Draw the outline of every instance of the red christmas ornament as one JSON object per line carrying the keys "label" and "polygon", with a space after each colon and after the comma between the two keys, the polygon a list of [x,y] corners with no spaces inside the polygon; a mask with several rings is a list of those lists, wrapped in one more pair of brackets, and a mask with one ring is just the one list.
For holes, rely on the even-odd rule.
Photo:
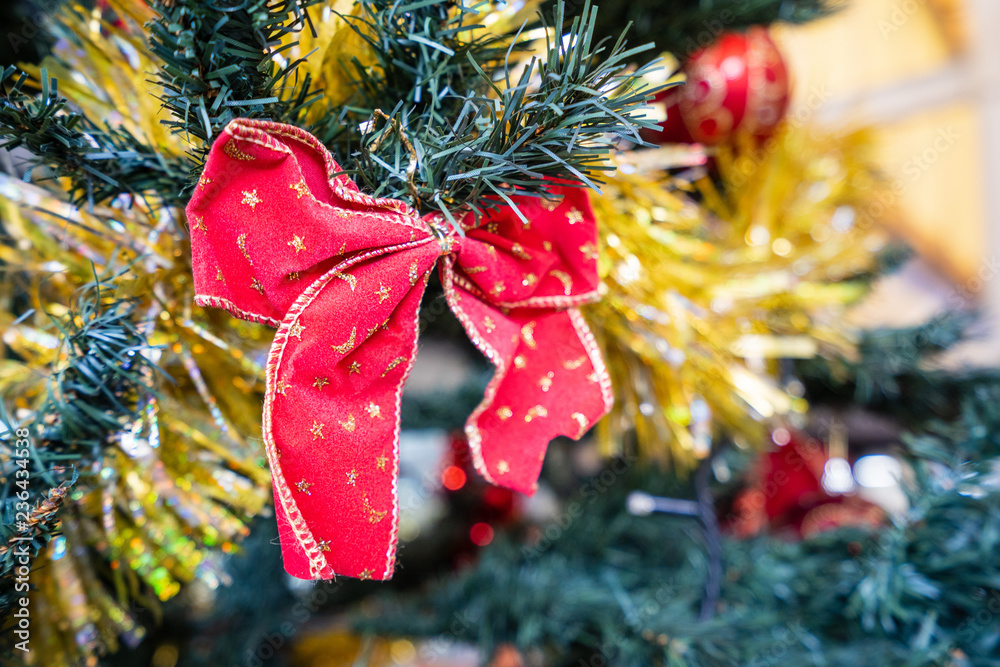
{"label": "red christmas ornament", "polygon": [[527,493],[533,492],[548,442],[559,435],[578,438],[612,407],[611,383],[594,339],[576,306],[598,299],[597,228],[585,190],[553,185],[560,202],[518,197],[525,223],[509,208],[494,209],[477,224],[471,213],[461,218],[462,235],[438,213],[421,216],[402,201],[373,198],[359,191],[316,138],[301,129],[270,122],[241,119],[231,122],[214,143],[187,212],[190,228],[196,303],[278,328],[267,362],[263,433],[275,491],[275,504],[285,568],[295,577],[329,579],[337,575],[388,580],[394,569],[398,519],[397,484],[400,396],[416,352],[421,297],[431,272],[437,265],[448,303],[474,343],[497,368],[483,401],[466,422],[466,433],[475,468],[488,482]]}
{"label": "red christmas ornament", "polygon": [[783,58],[765,28],[755,27],[744,33],[725,33],[712,45],[693,54],[682,67],[688,83],[666,90],[657,101],[667,105],[667,119],[661,124],[662,132],[650,132],[648,139],[657,143],[699,143],[715,145],[729,141],[738,133],[765,139],[771,135],[785,115],[789,99],[789,78]]}
{"label": "red christmas ornament", "polygon": [[803,434],[792,432],[786,444],[762,455],[754,472],[754,484],[736,498],[729,527],[739,537],[750,537],[766,530],[792,533],[800,537],[807,537],[826,530],[849,525],[862,526],[878,526],[885,520],[885,514],[878,506],[852,495],[832,495],[823,488],[822,482],[825,464],[829,460],[824,444]]}

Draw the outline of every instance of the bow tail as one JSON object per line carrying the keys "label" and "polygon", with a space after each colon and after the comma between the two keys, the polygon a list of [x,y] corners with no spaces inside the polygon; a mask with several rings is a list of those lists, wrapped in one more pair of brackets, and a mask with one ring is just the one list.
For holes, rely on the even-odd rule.
{"label": "bow tail", "polygon": [[397,487],[399,417],[402,388],[416,353],[419,306],[428,275],[439,252],[433,239],[424,239],[349,259],[326,273],[301,293],[282,321],[269,354],[264,412],[264,436],[273,479],[281,542],[286,571],[303,579],[330,579],[339,574],[366,579],[389,579],[394,569],[398,519]]}
{"label": "bow tail", "polygon": [[453,281],[453,261],[449,258],[442,265],[442,279],[449,304],[473,342],[496,367],[484,399],[468,419],[466,433],[477,470],[490,482],[530,494],[534,492],[548,443],[558,435],[578,439],[609,411],[613,402],[611,383],[597,345],[583,317],[577,309],[559,310],[540,308],[501,309],[483,301]]}

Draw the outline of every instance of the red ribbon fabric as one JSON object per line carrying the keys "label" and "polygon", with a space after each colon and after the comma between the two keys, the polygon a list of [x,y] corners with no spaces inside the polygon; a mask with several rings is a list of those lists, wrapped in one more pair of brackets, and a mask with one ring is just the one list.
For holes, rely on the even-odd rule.
{"label": "red ribbon fabric", "polygon": [[422,217],[404,202],[365,196],[341,171],[323,145],[308,132],[286,125],[242,119],[231,122],[213,145],[188,210],[197,303],[278,328],[267,363],[263,432],[273,479],[277,517],[286,571],[299,578],[328,579],[341,575],[370,579],[390,579],[394,568],[398,526],[397,479],[401,391],[417,351],[420,302],[432,269],[438,264],[447,302],[474,343],[497,368],[482,401],[469,418],[465,429],[477,470],[491,483],[533,493],[548,441],[560,435],[578,438],[609,410],[613,399],[608,376],[595,341],[576,306],[597,299],[597,231],[591,207],[583,189],[555,187],[558,206],[532,197],[517,199],[526,224],[509,207],[492,211],[475,224],[472,214],[463,217],[463,237],[437,213]]}

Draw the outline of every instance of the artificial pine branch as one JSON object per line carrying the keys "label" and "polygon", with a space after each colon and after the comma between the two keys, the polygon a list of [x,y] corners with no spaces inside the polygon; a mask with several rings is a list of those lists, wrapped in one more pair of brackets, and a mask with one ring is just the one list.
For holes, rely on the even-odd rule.
{"label": "artificial pine branch", "polygon": [[641,114],[657,89],[640,83],[654,65],[632,69],[631,62],[649,49],[649,45],[628,49],[622,33],[616,41],[592,39],[597,12],[587,1],[581,14],[567,26],[561,2],[555,6],[552,33],[544,62],[530,60],[516,76],[513,71],[519,54],[528,47],[521,31],[506,35],[493,35],[474,22],[477,14],[465,3],[429,2],[401,5],[379,0],[361,1],[361,17],[345,17],[370,48],[377,65],[365,67],[355,58],[356,94],[316,130],[361,185],[378,196],[408,199],[423,211],[441,210],[446,216],[463,207],[480,210],[509,203],[511,194],[543,195],[546,178],[557,178],[576,185],[596,187],[607,170],[606,157],[622,138],[641,145],[639,130],[655,124]]}
{"label": "artificial pine branch", "polygon": [[[0,532],[0,542],[6,543],[21,533],[30,533],[35,554],[54,533],[58,506],[65,493],[59,491],[98,471],[104,450],[113,435],[120,433],[141,418],[144,407],[142,396],[149,392],[155,365],[147,356],[151,349],[136,321],[134,302],[106,297],[99,280],[82,288],[75,310],[65,318],[53,321],[60,332],[65,359],[50,377],[42,403],[31,416],[16,423],[2,410],[3,433],[0,439],[0,514],[4,519]],[[34,522],[17,522],[18,503],[25,502],[33,508]],[[7,576],[15,563],[8,557],[0,560],[0,578]],[[30,470],[30,484],[18,485],[18,469]],[[19,430],[29,432],[27,438],[15,437]],[[31,443],[25,447],[18,447],[19,440]],[[28,491],[27,501],[19,491]],[[18,454],[27,450],[27,458]]]}
{"label": "artificial pine branch", "polygon": [[9,66],[4,70],[0,82],[0,136],[4,140],[0,148],[10,150],[23,147],[33,155],[32,167],[24,175],[25,180],[31,180],[33,168],[49,167],[53,177],[70,179],[71,191],[77,203],[92,206],[121,194],[142,194],[158,199],[168,205],[181,204],[180,191],[184,187],[190,167],[185,160],[164,157],[125,130],[102,127],[70,109],[66,100],[59,95],[57,79],[49,78],[45,69],[41,70],[41,81],[35,82],[42,91],[37,97],[26,90],[29,80],[27,74]]}
{"label": "artificial pine branch", "polygon": [[202,0],[161,0],[149,3],[159,16],[147,26],[151,50],[162,62],[156,76],[163,89],[162,102],[173,118],[164,122],[173,132],[185,136],[192,145],[192,176],[198,174],[212,142],[228,122],[236,118],[266,118],[294,124],[299,121],[302,112],[321,93],[311,90],[309,76],[297,82],[296,75],[300,60],[285,62],[284,56],[297,42],[276,46],[284,36],[295,33],[309,25],[308,8],[323,0],[258,0],[206,2]]}

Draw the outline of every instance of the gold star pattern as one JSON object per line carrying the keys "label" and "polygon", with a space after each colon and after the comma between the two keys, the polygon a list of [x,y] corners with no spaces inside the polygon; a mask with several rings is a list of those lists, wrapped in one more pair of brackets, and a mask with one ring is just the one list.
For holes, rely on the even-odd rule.
{"label": "gold star pattern", "polygon": [[529,272],[524,277],[522,280],[522,285],[526,287],[530,287],[536,284],[538,279],[536,275]]}
{"label": "gold star pattern", "polygon": [[536,349],[537,345],[533,335],[536,322],[530,322],[521,327],[521,336],[527,346],[531,349]]}
{"label": "gold star pattern", "polygon": [[539,379],[538,384],[542,391],[543,392],[548,392],[551,387],[553,383],[554,373],[553,371],[549,371],[545,376]]}
{"label": "gold star pattern", "polygon": [[545,251],[550,252],[552,251],[552,246],[551,242],[547,241],[543,241],[542,244]]}
{"label": "gold star pattern", "polygon": [[280,395],[284,396],[286,391],[291,385],[283,379],[280,379],[275,386],[275,392]]}
{"label": "gold star pattern", "polygon": [[329,382],[326,377],[316,377],[312,386],[315,388],[322,390]]}
{"label": "gold star pattern", "polygon": [[579,249],[583,254],[585,259],[595,260],[595,261],[599,258],[598,249],[593,243],[587,242],[579,247]]}
{"label": "gold star pattern", "polygon": [[203,173],[198,182],[198,187],[203,188],[214,181]]}
{"label": "gold star pattern", "polygon": [[237,240],[237,244],[241,252],[251,265],[253,264],[252,259],[250,258],[246,244],[247,234],[243,233],[238,236]]}
{"label": "gold star pattern", "polygon": [[381,418],[380,407],[373,402],[369,402],[369,403],[365,408],[369,415],[372,419]]}
{"label": "gold star pattern", "polygon": [[493,294],[498,295],[502,293],[505,289],[505,284],[501,281],[495,282],[492,290],[491,291]]}
{"label": "gold star pattern", "polygon": [[297,254],[302,251],[307,249],[306,248],[303,238],[298,235],[293,235],[292,240],[287,243],[287,245],[293,247]]}
{"label": "gold star pattern", "polygon": [[483,318],[483,326],[487,333],[491,333],[495,330],[496,326],[494,322],[491,317],[487,316]]}
{"label": "gold star pattern", "polygon": [[513,412],[509,406],[503,406],[498,408],[496,412],[497,415],[500,420],[505,421],[513,416]]}
{"label": "gold star pattern", "polygon": [[526,361],[523,355],[517,355],[514,359],[514,365],[516,369],[523,369],[526,365]]}
{"label": "gold star pattern", "polygon": [[249,191],[242,191],[243,198],[241,203],[250,206],[255,212],[255,206],[263,201],[262,199],[258,197],[256,188],[255,190]]}
{"label": "gold star pattern", "polygon": [[561,205],[561,199],[542,199],[541,202],[542,206],[549,212],[553,211]]}
{"label": "gold star pattern", "polygon": [[297,195],[297,199],[300,199],[304,196],[309,194],[309,189],[303,178],[297,183],[289,185],[289,188],[295,191]]}
{"label": "gold star pattern", "polygon": [[388,511],[376,511],[371,505],[366,494],[363,499],[364,505],[364,511],[366,512],[369,522],[373,524],[379,523],[386,515]]}
{"label": "gold star pattern", "polygon": [[255,290],[262,294],[264,293],[264,288],[257,278],[252,278],[252,282],[250,287]]}
{"label": "gold star pattern", "polygon": [[328,540],[322,540],[317,543],[318,548],[322,552],[328,552],[331,550],[330,545]]}
{"label": "gold star pattern", "polygon": [[510,470],[508,463],[504,460],[500,460],[497,465],[497,469],[500,474],[507,474]]}
{"label": "gold star pattern", "polygon": [[361,572],[359,576],[360,580],[371,580],[373,573],[371,569],[366,568]]}
{"label": "gold star pattern", "polygon": [[579,210],[574,207],[567,214],[567,221],[570,225],[574,225],[583,221],[583,214]]}
{"label": "gold star pattern", "polygon": [[419,279],[418,264],[414,260],[410,266],[408,272],[409,281],[411,286],[414,286]]}
{"label": "gold star pattern", "polygon": [[301,336],[305,328],[297,319],[290,325],[288,333],[289,337],[294,337],[301,340]]}
{"label": "gold star pattern", "polygon": [[342,272],[336,272],[332,275],[336,278],[343,280],[348,283],[352,292],[355,291],[357,283],[357,277],[353,275],[341,273]]}
{"label": "gold star pattern", "polygon": [[357,330],[355,326],[352,330],[349,340],[341,345],[331,344],[331,348],[335,351],[341,354],[345,354],[355,346]]}
{"label": "gold star pattern", "polygon": [[520,243],[514,243],[511,248],[512,254],[521,259],[528,260],[532,259],[532,257],[524,248]]}
{"label": "gold star pattern", "polygon": [[388,365],[382,375],[383,379],[388,373],[394,369],[400,364],[406,361],[407,358],[401,356],[392,360]]}
{"label": "gold star pattern", "polygon": [[300,279],[300,272],[296,271],[294,272],[289,273],[287,277],[289,281],[296,281]]}
{"label": "gold star pattern", "polygon": [[297,482],[296,486],[299,492],[305,493],[307,495],[311,495],[311,492],[309,490],[312,484],[308,482],[304,480]]}
{"label": "gold star pattern", "polygon": [[534,408],[529,409],[525,417],[525,421],[530,423],[533,419],[538,418],[543,418],[548,416],[547,410],[544,406],[540,405],[536,405]]}
{"label": "gold star pattern", "polygon": [[325,424],[319,423],[314,419],[314,421],[310,431],[313,436],[313,440],[318,439],[325,439],[322,430]]}
{"label": "gold star pattern", "polygon": [[376,293],[380,298],[379,304],[385,301],[389,298],[389,294],[391,290],[391,288],[381,285],[379,290]]}
{"label": "gold star pattern", "polygon": [[570,296],[572,292],[572,279],[567,273],[560,270],[551,270],[550,274],[561,282],[563,286],[563,291],[565,296]]}
{"label": "gold star pattern", "polygon": [[216,280],[225,283],[225,279],[223,274],[221,270],[221,268],[217,268],[217,271]]}
{"label": "gold star pattern", "polygon": [[381,471],[385,471],[388,458],[383,454],[376,458],[376,463],[377,469]]}
{"label": "gold star pattern", "polygon": [[241,150],[236,144],[234,140],[229,140],[223,147],[224,152],[231,158],[242,161],[251,161],[255,159],[254,156]]}
{"label": "gold star pattern", "polygon": [[192,215],[191,218],[193,222],[192,229],[201,230],[207,232],[207,228],[204,223],[204,216]]}
{"label": "gold star pattern", "polygon": [[355,421],[353,414],[349,414],[347,421],[339,422],[345,430],[349,432],[353,432],[356,426]]}
{"label": "gold star pattern", "polygon": [[353,361],[350,366],[349,375],[357,373],[360,374],[361,364],[357,361]]}
{"label": "gold star pattern", "polygon": [[355,469],[352,470],[346,474],[347,478],[347,484],[351,486],[355,486],[356,484],[357,473]]}

